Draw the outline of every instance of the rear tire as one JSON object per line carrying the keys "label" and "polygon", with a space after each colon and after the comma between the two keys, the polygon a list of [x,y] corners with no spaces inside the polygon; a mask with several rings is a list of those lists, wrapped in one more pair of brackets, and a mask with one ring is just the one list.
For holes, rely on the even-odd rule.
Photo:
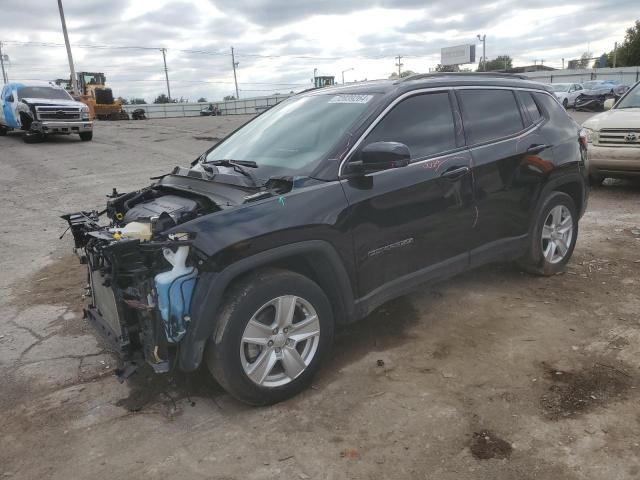
{"label": "rear tire", "polygon": [[265,269],[238,280],[226,293],[217,316],[217,327],[205,353],[205,361],[214,378],[234,397],[246,403],[257,406],[277,403],[295,395],[309,386],[332,342],[334,323],[331,305],[323,290],[309,278],[290,271],[277,269]]}
{"label": "rear tire", "polygon": [[552,192],[537,213],[534,226],[532,230],[526,254],[519,262],[520,266],[530,273],[545,276],[552,276],[562,271],[571,257],[576,243],[578,232],[578,215],[574,200],[564,192]]}
{"label": "rear tire", "polygon": [[93,132],[81,132],[80,134],[79,132],[80,139],[83,141],[90,141],[92,140]]}
{"label": "rear tire", "polygon": [[8,132],[8,130],[7,129],[1,126],[0,127],[0,136],[6,136]]}

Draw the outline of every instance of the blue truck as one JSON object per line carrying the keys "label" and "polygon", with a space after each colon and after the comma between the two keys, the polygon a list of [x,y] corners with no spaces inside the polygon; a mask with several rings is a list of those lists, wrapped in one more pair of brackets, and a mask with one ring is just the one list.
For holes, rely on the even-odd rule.
{"label": "blue truck", "polygon": [[90,110],[84,103],[74,100],[65,89],[50,83],[7,83],[2,89],[0,96],[0,136],[4,135],[13,130],[21,130],[25,132],[24,139],[25,143],[32,143],[44,140],[48,135],[57,134],[79,134],[81,141],[91,141],[93,134],[93,123],[90,117]]}

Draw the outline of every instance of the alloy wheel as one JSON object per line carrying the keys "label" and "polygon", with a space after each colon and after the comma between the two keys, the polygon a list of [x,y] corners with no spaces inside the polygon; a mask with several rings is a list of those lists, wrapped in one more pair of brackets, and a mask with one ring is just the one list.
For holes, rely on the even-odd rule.
{"label": "alloy wheel", "polygon": [[546,219],[542,229],[542,252],[546,261],[553,264],[561,262],[568,253],[573,237],[573,219],[570,211],[565,205],[557,205],[551,209]]}
{"label": "alloy wheel", "polygon": [[312,361],[317,352],[320,336],[320,322],[313,306],[303,298],[292,295],[286,295],[272,299],[260,308],[252,317],[247,324],[241,339],[240,350],[241,363],[245,373],[254,383],[264,387],[275,387],[287,384],[302,374]]}

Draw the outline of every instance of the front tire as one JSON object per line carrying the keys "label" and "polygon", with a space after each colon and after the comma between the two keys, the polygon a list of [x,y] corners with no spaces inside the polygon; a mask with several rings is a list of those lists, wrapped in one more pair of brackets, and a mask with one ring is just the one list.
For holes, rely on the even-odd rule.
{"label": "front tire", "polygon": [[8,130],[4,127],[0,126],[0,136],[6,136],[8,132]]}
{"label": "front tire", "polygon": [[213,376],[231,395],[244,402],[253,405],[267,405],[276,403],[291,397],[308,387],[323,358],[330,347],[333,337],[334,322],[330,302],[321,288],[309,278],[287,270],[265,269],[240,280],[227,292],[218,314],[218,328],[209,342],[205,356],[206,363]]}
{"label": "front tire", "polygon": [[604,177],[596,175],[589,175],[589,183],[591,187],[597,187],[602,186],[603,183],[605,179]]}
{"label": "front tire", "polygon": [[568,100],[569,99],[565,98],[562,103],[562,104],[566,111],[567,108],[568,110]]}
{"label": "front tire", "polygon": [[93,136],[93,132],[91,131],[89,132],[83,132],[79,133],[79,134],[81,141],[91,141]]}
{"label": "front tire", "polygon": [[24,135],[22,140],[26,143],[30,144],[37,143],[44,141],[45,135],[39,132],[29,131],[27,131]]}
{"label": "front tire", "polygon": [[571,257],[576,243],[578,232],[578,215],[574,200],[564,192],[553,192],[545,201],[537,214],[531,234],[527,251],[520,264],[524,269],[532,273],[545,276],[552,276],[562,271]]}

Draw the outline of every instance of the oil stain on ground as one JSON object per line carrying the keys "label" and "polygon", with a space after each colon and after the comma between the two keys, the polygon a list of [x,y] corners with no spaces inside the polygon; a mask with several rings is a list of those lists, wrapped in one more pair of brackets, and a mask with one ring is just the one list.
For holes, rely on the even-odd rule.
{"label": "oil stain on ground", "polygon": [[126,381],[130,391],[128,396],[117,401],[116,405],[132,412],[136,412],[159,405],[163,408],[165,414],[170,418],[179,413],[177,404],[178,400],[187,399],[191,406],[195,406],[198,397],[212,399],[215,403],[215,398],[223,394],[223,389],[217,384],[207,370],[203,367],[192,373],[185,373],[178,371],[165,374],[157,374],[146,364],[139,368],[137,372]]}
{"label": "oil stain on ground", "polygon": [[480,460],[497,459],[504,459],[509,457],[512,452],[512,447],[510,443],[504,440],[490,430],[481,430],[483,431],[473,433],[473,436],[470,443],[470,451],[475,458]]}
{"label": "oil stain on ground", "polygon": [[624,395],[633,384],[633,378],[622,369],[599,363],[595,363],[590,367],[577,371],[564,371],[556,369],[546,364],[543,364],[546,376],[552,383],[540,399],[540,403],[544,416],[552,420],[559,420],[565,418],[570,418],[593,410],[598,407],[603,407],[610,403],[624,399]]}
{"label": "oil stain on ground", "polygon": [[82,308],[82,297],[83,289],[87,284],[87,274],[86,265],[81,265],[77,256],[70,254],[62,257],[38,270],[27,278],[15,282],[11,287],[13,300],[11,304],[21,310],[34,305],[63,305],[74,311],[80,312]]}

